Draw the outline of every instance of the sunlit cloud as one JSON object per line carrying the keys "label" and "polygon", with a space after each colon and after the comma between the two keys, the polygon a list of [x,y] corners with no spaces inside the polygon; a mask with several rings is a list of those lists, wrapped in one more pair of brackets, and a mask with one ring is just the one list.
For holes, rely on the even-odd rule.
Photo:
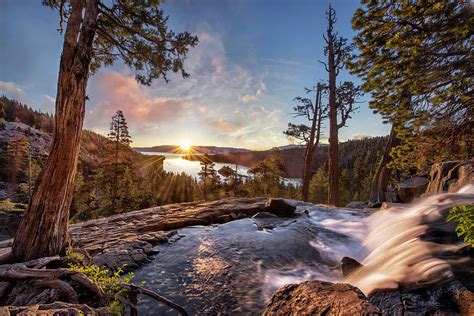
{"label": "sunlit cloud", "polygon": [[0,90],[1,94],[6,95],[6,96],[17,100],[18,101],[26,104],[31,103],[31,100],[26,94],[22,87],[15,83],[11,82],[0,81]]}
{"label": "sunlit cloud", "polygon": [[118,72],[112,71],[100,73],[95,79],[92,89],[94,101],[86,116],[86,126],[90,128],[95,128],[106,127],[110,119],[117,110],[122,110],[129,121],[132,122],[136,129],[150,129],[150,125],[158,125],[165,121],[177,118],[181,112],[191,108],[192,104],[189,100],[164,97],[153,97],[149,88],[139,85],[133,77],[129,77]]}
{"label": "sunlit cloud", "polygon": [[254,95],[247,94],[242,96],[239,96],[239,98],[242,102],[247,103],[254,101],[256,101],[261,94],[265,92],[266,88],[266,86],[264,82],[262,81],[260,81],[259,85]]}

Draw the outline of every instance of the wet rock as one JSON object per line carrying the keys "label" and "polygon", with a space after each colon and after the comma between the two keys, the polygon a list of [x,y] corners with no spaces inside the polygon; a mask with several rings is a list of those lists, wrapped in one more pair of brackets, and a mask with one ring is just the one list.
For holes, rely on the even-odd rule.
{"label": "wet rock", "polygon": [[403,288],[391,290],[378,290],[369,296],[369,301],[374,305],[380,308],[382,315],[456,315],[460,313],[460,304],[465,309],[473,308],[469,304],[469,299],[468,294],[459,296],[459,294],[466,291],[465,287],[457,281],[442,285],[436,284],[431,286],[419,288]]}
{"label": "wet rock", "polygon": [[262,315],[380,315],[379,309],[369,302],[363,293],[358,289],[348,284],[335,284],[327,282],[315,281],[309,281],[298,284],[287,285],[274,292]]}
{"label": "wet rock", "polygon": [[356,260],[352,258],[348,257],[343,257],[341,261],[341,268],[344,276],[347,276],[355,270],[361,267],[362,265]]}
{"label": "wet rock", "polygon": [[277,215],[267,212],[259,212],[252,216],[252,218],[276,218],[277,216]]}
{"label": "wet rock", "polygon": [[474,163],[471,159],[466,161],[450,161],[437,163],[433,164],[430,173],[430,182],[423,196],[433,195],[445,192],[449,192],[450,193],[455,192],[465,185],[474,182]]}
{"label": "wet rock", "polygon": [[460,311],[462,315],[474,315],[474,293],[470,292],[472,291],[458,291],[456,294],[457,304]]}
{"label": "wet rock", "polygon": [[[250,217],[259,212],[264,211],[266,198],[229,198],[216,201],[208,202],[201,201],[167,205],[115,215],[108,217],[70,225],[70,229],[74,246],[85,250],[89,253],[96,264],[102,267],[113,269],[126,265],[127,269],[131,269],[148,260],[153,253],[153,246],[167,242],[169,237],[173,236],[177,229],[194,225],[209,225],[220,222],[226,222],[239,218]],[[9,253],[12,239],[0,242],[0,256]],[[10,225],[8,221],[0,221],[0,228],[3,223]]]}
{"label": "wet rock", "polygon": [[378,201],[376,202],[369,202],[368,204],[368,208],[379,208],[381,207],[383,203],[382,202],[378,202]]}
{"label": "wet rock", "polygon": [[8,239],[13,238],[14,235],[18,227],[21,220],[22,216],[21,214],[6,212],[0,211],[0,240],[4,240]]}
{"label": "wet rock", "polygon": [[406,206],[405,204],[401,203],[387,202],[383,202],[380,207],[382,209],[389,209],[395,207],[402,207]]}
{"label": "wet rock", "polygon": [[416,198],[420,197],[425,191],[428,185],[429,181],[427,178],[415,176],[403,181],[399,184],[398,195],[401,202],[405,203],[410,202]]}
{"label": "wet rock", "polygon": [[346,205],[347,208],[351,208],[360,209],[367,208],[368,206],[368,201],[353,201]]}
{"label": "wet rock", "polygon": [[294,205],[290,202],[284,199],[278,198],[271,198],[269,199],[268,199],[265,205],[265,211],[269,212],[276,215],[280,217],[291,217],[295,216],[295,214],[296,206]]}
{"label": "wet rock", "polygon": [[235,219],[230,214],[226,214],[224,215],[218,216],[215,221],[216,223],[220,223],[221,224],[229,222]]}

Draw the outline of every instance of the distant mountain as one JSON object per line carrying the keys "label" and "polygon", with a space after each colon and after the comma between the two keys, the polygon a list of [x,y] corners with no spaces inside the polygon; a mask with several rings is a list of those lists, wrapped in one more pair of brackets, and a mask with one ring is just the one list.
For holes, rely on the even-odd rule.
{"label": "distant mountain", "polygon": [[[251,152],[251,150],[240,148],[227,147],[211,146],[192,146],[191,151],[196,154],[221,154],[226,153],[247,152]],[[151,152],[172,153],[179,153],[183,152],[180,146],[176,145],[157,145],[159,146],[145,147],[134,147],[133,149],[139,152]]]}
{"label": "distant mountain", "polygon": [[[302,178],[304,165],[304,156],[305,146],[289,145],[270,149],[272,150],[256,151],[249,150],[242,152],[226,152],[215,154],[209,154],[206,159],[210,159],[215,162],[219,162],[236,164],[251,167],[255,166],[257,162],[262,160],[276,150],[280,153],[286,176],[290,178]],[[387,137],[374,137],[357,140],[351,140],[340,143],[340,163],[341,169],[345,169],[352,170],[355,162],[358,157],[362,157],[363,161],[369,161],[375,166],[377,161],[383,152]],[[311,169],[316,170],[322,167],[327,163],[328,155],[328,144],[320,144],[314,156]],[[203,158],[198,155],[191,155],[185,155],[185,159],[192,160],[199,160]]]}
{"label": "distant mountain", "polygon": [[288,150],[298,148],[302,148],[306,147],[304,145],[290,144],[288,145],[281,146],[272,148],[275,149],[282,151],[280,150]]}

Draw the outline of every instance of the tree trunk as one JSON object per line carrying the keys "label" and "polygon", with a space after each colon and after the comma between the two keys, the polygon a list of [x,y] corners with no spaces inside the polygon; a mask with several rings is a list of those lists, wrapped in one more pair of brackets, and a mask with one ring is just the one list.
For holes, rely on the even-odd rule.
{"label": "tree trunk", "polygon": [[309,189],[311,178],[313,174],[312,169],[312,164],[314,153],[319,143],[320,135],[320,130],[322,117],[321,102],[321,86],[318,82],[316,93],[315,104],[314,103],[312,123],[309,142],[308,142],[305,153],[305,158],[303,179],[302,196],[303,201],[307,202],[309,197]]}
{"label": "tree trunk", "polygon": [[89,73],[89,67],[93,54],[92,50],[96,27],[98,11],[98,0],[72,0],[71,4],[72,8],[68,21],[60,64],[55,111],[55,124],[53,145],[46,163],[39,176],[34,188],[28,210],[23,218],[16,234],[12,248],[12,253],[15,260],[29,260],[40,257],[56,255],[64,249],[68,241],[68,223],[69,211],[72,199],[80,145],[80,138],[84,118],[86,94],[86,89]]}
{"label": "tree trunk", "polygon": [[385,191],[386,193],[388,183],[390,179],[391,173],[391,169],[387,168],[387,164],[391,161],[390,153],[392,148],[396,147],[399,143],[399,139],[397,138],[394,126],[392,126],[389,138],[384,150],[384,153],[375,173],[371,186],[369,201],[373,203],[380,202],[385,202],[386,198]]}
{"label": "tree trunk", "polygon": [[328,155],[329,159],[328,170],[328,178],[329,182],[328,191],[328,205],[335,206],[338,204],[339,187],[338,183],[339,177],[339,164],[338,160],[339,156],[338,139],[337,105],[336,100],[336,74],[335,55],[333,43],[333,33],[328,31],[328,59],[329,81],[329,151]]}

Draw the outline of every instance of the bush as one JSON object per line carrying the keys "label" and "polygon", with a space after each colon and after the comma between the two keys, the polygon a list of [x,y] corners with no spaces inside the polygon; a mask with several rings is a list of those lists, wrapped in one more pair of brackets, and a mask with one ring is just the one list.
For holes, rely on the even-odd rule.
{"label": "bush", "polygon": [[98,284],[106,295],[115,298],[109,303],[108,308],[113,315],[124,315],[124,307],[119,299],[120,296],[127,298],[129,293],[121,285],[122,283],[129,284],[134,277],[133,273],[124,274],[122,267],[113,272],[107,269],[102,269],[96,265],[92,264],[85,264],[84,262],[85,256],[76,250],[72,249],[68,249],[66,255],[74,261],[78,261],[81,263],[69,263],[68,269],[72,271],[80,272],[87,276],[91,280]]}
{"label": "bush", "polygon": [[474,205],[460,205],[450,209],[447,219],[449,221],[453,221],[457,223],[455,230],[458,236],[460,237],[464,236],[464,241],[472,247],[474,247]]}

